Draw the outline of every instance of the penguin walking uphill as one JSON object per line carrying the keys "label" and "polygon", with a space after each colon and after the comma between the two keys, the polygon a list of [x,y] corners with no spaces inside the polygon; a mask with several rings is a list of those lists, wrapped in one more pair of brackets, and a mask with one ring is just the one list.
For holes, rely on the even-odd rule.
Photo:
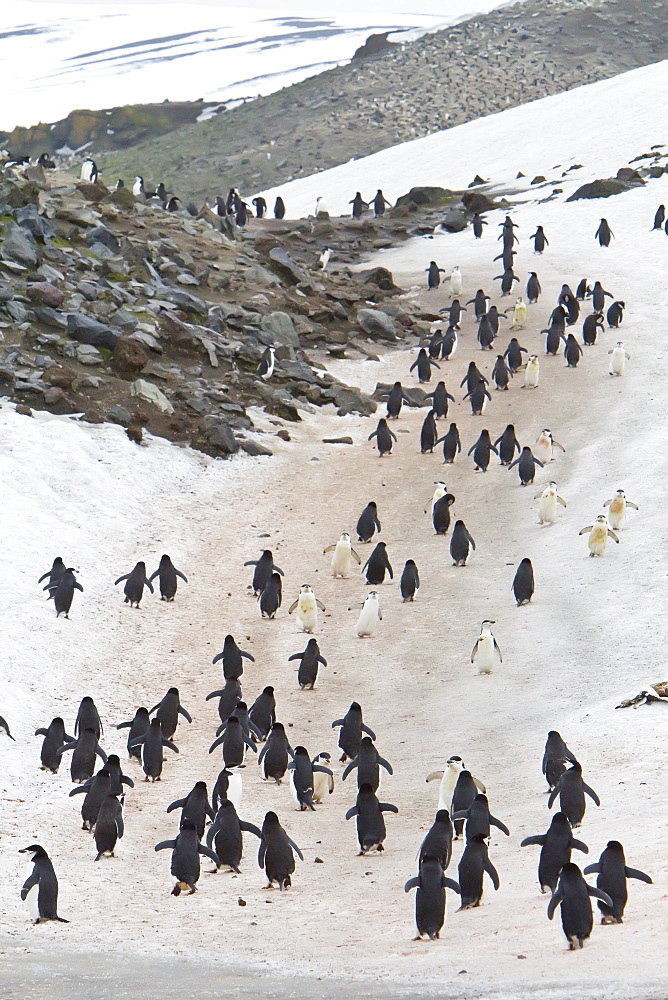
{"label": "penguin walking uphill", "polygon": [[124,580],[126,581],[124,592],[125,598],[123,603],[129,603],[131,608],[134,606],[138,610],[143,594],[143,590],[145,586],[150,590],[151,594],[155,593],[153,587],[147,576],[145,563],[141,561],[136,564],[134,568],[130,573],[120,576],[115,582],[115,586]]}
{"label": "penguin walking uphill", "polygon": [[449,888],[461,895],[460,887],[457,882],[444,875],[439,859],[426,855],[422,858],[418,876],[410,879],[405,884],[404,889],[407,894],[411,889],[416,888],[416,925],[418,933],[415,940],[419,940],[426,934],[430,940],[437,940],[445,920],[445,889]]}
{"label": "penguin walking uphill", "polygon": [[375,436],[380,459],[386,454],[391,454],[393,445],[393,441],[396,442],[397,438],[393,431],[390,429],[385,418],[380,418],[376,430],[367,437],[370,442]]}
{"label": "penguin walking uphill", "polygon": [[34,866],[31,874],[24,884],[21,890],[21,899],[28,904],[31,917],[34,923],[53,921],[64,923],[70,922],[57,914],[58,882],[51,860],[42,845],[34,844],[18,851],[23,854],[30,854]]}
{"label": "penguin walking uphill", "polygon": [[417,358],[410,367],[410,372],[417,368],[418,379],[420,383],[426,383],[431,381],[432,367],[435,367],[440,370],[440,366],[434,361],[430,359],[426,348],[420,348]]}
{"label": "penguin walking uphill", "polygon": [[169,555],[163,554],[158,568],[151,576],[148,581],[150,583],[158,576],[161,596],[161,601],[173,602],[175,596],[177,591],[177,577],[188,583],[187,577],[173,566]]}
{"label": "penguin walking uphill", "polygon": [[561,904],[561,915],[563,931],[569,943],[569,950],[583,947],[584,941],[590,937],[593,926],[593,916],[590,897],[595,896],[612,909],[613,901],[607,893],[586,883],[578,866],[570,862],[563,865],[557,888],[550,901],[547,912],[548,918],[552,920],[557,907]]}
{"label": "penguin walking uphill", "polygon": [[653,880],[645,873],[637,869],[627,867],[622,844],[616,841],[610,841],[600,856],[598,863],[588,865],[584,870],[584,875],[598,873],[597,888],[606,893],[612,901],[612,907],[600,898],[598,906],[602,914],[601,924],[622,923],[624,911],[628,897],[626,882],[628,878],[637,879],[651,885]]}

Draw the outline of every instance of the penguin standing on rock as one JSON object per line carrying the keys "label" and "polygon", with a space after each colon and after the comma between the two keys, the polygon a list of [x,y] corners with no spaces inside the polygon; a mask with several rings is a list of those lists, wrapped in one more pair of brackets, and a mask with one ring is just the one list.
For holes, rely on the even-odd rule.
{"label": "penguin standing on rock", "polygon": [[405,564],[400,581],[400,590],[403,603],[413,602],[418,592],[420,584],[418,569],[413,559],[408,559]]}
{"label": "penguin standing on rock", "polygon": [[274,372],[276,359],[275,348],[270,346],[266,348],[261,357],[256,374],[265,382],[269,381]]}
{"label": "penguin standing on rock", "polygon": [[369,208],[369,204],[364,201],[359,190],[353,199],[348,203],[352,205],[352,217],[357,220],[361,219],[364,211]]}
{"label": "penguin standing on rock", "polygon": [[378,518],[376,502],[371,501],[366,506],[359,518],[356,527],[359,542],[369,543],[375,531],[381,532],[381,525]]}
{"label": "penguin standing on rock", "polygon": [[437,940],[445,920],[445,889],[448,888],[460,894],[461,890],[457,882],[445,876],[439,860],[426,854],[421,860],[419,874],[405,883],[404,890],[408,893],[412,888],[417,888],[416,901],[416,925],[418,933],[415,940],[421,940],[426,933],[430,940]]}
{"label": "penguin standing on rock", "polygon": [[380,459],[386,454],[391,454],[393,445],[393,441],[396,442],[397,438],[393,431],[390,429],[385,418],[380,418],[376,430],[367,437],[370,442],[375,436]]}
{"label": "penguin standing on rock", "polygon": [[531,602],[534,592],[534,577],[532,564],[530,558],[524,558],[519,565],[512,583],[512,588],[518,607],[522,606]]}
{"label": "penguin standing on rock", "polygon": [[57,914],[58,886],[58,881],[51,861],[47,853],[41,845],[34,844],[18,851],[23,854],[30,854],[33,865],[33,871],[22,887],[20,895],[23,902],[27,902],[31,917],[34,923],[53,921],[68,923],[70,922]]}
{"label": "penguin standing on rock", "polygon": [[644,872],[626,866],[623,845],[616,841],[609,841],[601,855],[598,863],[587,866],[584,870],[584,875],[598,873],[597,888],[607,894],[612,901],[612,907],[600,898],[598,906],[602,914],[601,924],[622,923],[624,911],[628,897],[626,879],[631,878],[637,879],[651,885],[653,880]]}
{"label": "penguin standing on rock", "polygon": [[569,950],[583,947],[584,941],[590,937],[593,926],[593,916],[590,897],[594,896],[612,908],[613,902],[607,893],[586,883],[578,866],[569,862],[564,865],[561,871],[557,888],[549,903],[547,913],[548,917],[551,921],[557,908],[561,904],[561,915],[563,931],[569,943]]}
{"label": "penguin standing on rock", "polygon": [[439,268],[436,262],[432,260],[426,270],[428,277],[427,281],[429,290],[431,290],[439,287],[441,281],[440,274],[445,273],[445,269]]}
{"label": "penguin standing on rock", "polygon": [[282,220],[285,216],[286,211],[284,202],[282,198],[278,196],[275,201],[274,210],[274,219]]}
{"label": "penguin standing on rock", "polygon": [[135,566],[131,573],[123,575],[116,580],[114,586],[125,580],[126,582],[124,589],[125,598],[123,603],[129,603],[131,608],[134,606],[138,610],[143,594],[143,590],[146,585],[153,595],[154,591],[152,584],[147,577],[145,563],[141,560]]}
{"label": "penguin standing on rock", "polygon": [[385,208],[392,208],[391,203],[386,200],[381,189],[378,189],[372,203],[374,211],[374,216],[377,218],[383,216],[385,212]]}
{"label": "penguin standing on rock", "polygon": [[588,855],[588,849],[587,845],[573,837],[570,825],[566,816],[563,812],[558,812],[553,816],[551,824],[546,834],[527,837],[522,840],[520,846],[541,846],[541,850],[538,869],[538,879],[541,891],[543,893],[556,891],[559,877],[563,865],[570,862],[571,851],[575,849]]}
{"label": "penguin standing on rock", "polygon": [[149,578],[150,583],[158,576],[161,596],[161,601],[173,602],[177,589],[177,577],[188,583],[187,577],[173,566],[169,555],[164,554],[161,558],[158,569]]}
{"label": "penguin standing on rock", "polygon": [[307,689],[314,690],[318,672],[318,663],[327,666],[327,660],[321,655],[316,638],[310,638],[305,649],[302,653],[297,653],[288,657],[288,661],[299,659],[298,680],[301,690]]}

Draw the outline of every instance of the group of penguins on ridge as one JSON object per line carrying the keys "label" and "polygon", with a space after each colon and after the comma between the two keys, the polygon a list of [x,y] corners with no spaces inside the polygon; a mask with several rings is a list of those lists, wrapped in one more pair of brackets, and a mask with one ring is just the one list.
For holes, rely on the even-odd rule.
{"label": "group of penguins on ridge", "polygon": [[[160,841],[154,850],[172,850],[171,872],[175,879],[173,894],[195,893],[200,875],[200,856],[238,873],[243,853],[243,833],[259,838],[258,863],[266,872],[269,886],[289,887],[301,852],[272,810],[267,812],[261,829],[239,818],[242,782],[247,749],[256,754],[265,779],[280,784],[287,773],[298,810],[311,811],[333,791],[331,754],[322,751],[312,759],[304,746],[291,747],[284,726],[277,721],[274,688],[267,685],[248,709],[240,684],[245,659],[255,658],[239,648],[232,634],[212,662],[222,661],[224,686],[206,697],[217,698],[220,722],[210,754],[220,745],[223,763],[210,799],[205,781],[198,781],[186,796],[169,804],[167,811],[182,810],[175,839]],[[622,923],[629,877],[651,883],[650,876],[626,865],[623,846],[610,840],[597,863],[584,868],[584,874],[598,874],[596,888],[586,883],[578,866],[570,862],[572,849],[588,853],[587,845],[572,836],[585,814],[586,794],[599,806],[598,795],[583,781],[581,765],[555,731],[549,733],[541,766],[550,790],[550,809],[558,797],[560,807],[545,834],[525,838],[520,845],[541,847],[538,876],[542,892],[551,891],[548,917],[561,905],[561,921],[570,948],[581,947],[593,929],[592,897],[598,898],[603,923]],[[445,889],[461,895],[461,910],[482,903],[484,874],[498,890],[499,876],[489,857],[488,844],[492,825],[510,837],[509,828],[491,814],[484,784],[452,756],[443,771],[429,774],[426,781],[440,780],[437,817],[419,848],[418,875],[405,884],[406,892],[416,887],[417,937],[438,938],[445,919]],[[70,795],[83,794],[83,829],[92,830],[97,851],[96,860],[113,855],[118,839],[124,835],[124,786],[134,787],[132,779],[124,775],[118,755],[109,755],[99,746],[104,729],[92,697],[83,697],[71,737],[61,717],[35,732],[42,736],[41,767],[57,774],[62,754],[72,750],[71,778],[77,784]],[[346,819],[356,818],[360,855],[382,850],[386,836],[383,812],[399,812],[396,806],[379,800],[381,769],[393,768],[376,750],[376,734],[364,723],[359,702],[331,726],[338,729],[344,780],[356,769],[358,786],[356,804],[346,812]],[[174,738],[180,717],[193,721],[174,686],[152,709],[138,708],[132,720],[117,725],[128,730],[129,757],[141,762],[147,781],[161,780],[164,749],[179,753]],[[568,367],[576,367],[583,349],[565,329],[578,321],[581,302],[591,295],[595,321],[583,327],[584,344],[595,344],[607,294],[598,281],[591,290],[584,278],[575,295],[564,286],[546,331],[548,345],[565,341]],[[49,855],[36,843],[20,852],[31,855],[34,870],[21,891],[37,921],[67,921],[57,911],[58,882]],[[529,448],[521,449],[510,424],[493,445],[489,434],[471,448],[476,470],[485,471],[494,449],[503,465],[517,465],[522,486],[534,482],[535,465],[544,466]],[[115,582],[125,582],[124,601],[138,608],[146,588],[159,576],[161,599],[173,602],[178,578],[188,581],[165,554],[149,578],[143,561]],[[415,365],[421,383],[430,380],[435,358],[451,360],[463,309],[456,296],[448,309],[449,328],[434,330],[428,350],[422,349]],[[268,549],[254,562],[253,589],[263,618],[274,618],[282,599],[281,575]],[[73,570],[58,558],[44,578],[58,615],[68,616],[75,589],[82,590]],[[601,514],[588,531],[591,555],[603,555],[610,527],[621,528],[629,505],[622,490],[607,503],[611,521]],[[322,606],[309,585],[303,585],[288,613],[295,613],[299,630],[312,635]],[[298,680],[302,689],[315,686],[319,664],[327,665],[315,638],[289,659],[299,661]],[[487,308],[488,297],[480,290],[473,301],[482,349],[491,348],[502,313]],[[496,389],[507,390],[510,376],[528,365],[521,360],[528,351],[512,340],[504,354],[497,357]],[[489,673],[501,655],[486,620],[471,656],[480,673]],[[464,379],[474,414],[481,415],[490,396],[487,381],[472,362]],[[447,535],[454,498],[439,482],[431,506],[436,535]],[[503,225],[503,295],[519,280],[512,272],[516,225],[507,217]],[[348,577],[353,559],[361,565],[347,532],[331,550],[333,576]],[[386,571],[393,575],[384,544],[378,544],[365,564],[368,585],[382,585]],[[450,548],[455,565],[465,565],[474,543],[463,522],[456,522]],[[374,590],[366,597],[356,633],[370,636],[383,615]],[[357,523],[359,542],[368,542],[381,529],[376,503],[368,504]],[[539,523],[552,523],[558,502],[565,503],[552,482],[540,495]],[[413,599],[419,586],[417,567],[409,559],[402,575],[401,593],[405,602]],[[427,420],[446,417],[451,399],[442,381],[432,395],[434,403]],[[518,605],[532,600],[533,572],[520,577],[519,569],[513,586]],[[452,843],[465,834],[457,881],[446,876],[452,855]],[[388,417],[398,418],[405,396],[400,382],[388,395]],[[556,444],[548,430],[542,432],[535,449],[549,462]],[[624,302],[614,302],[608,311],[608,326],[616,328],[623,319]],[[452,462],[461,446],[455,424],[444,460]],[[513,310],[514,325],[521,326],[528,310],[521,298]],[[428,273],[429,288],[438,287],[442,270],[432,261]],[[536,302],[540,294],[537,274],[530,274],[528,301]],[[449,281],[453,296],[461,292],[461,274],[454,268]],[[541,229],[533,236],[536,253],[548,244]],[[377,436],[380,454],[392,449],[381,449],[384,419],[372,437]],[[0,731],[10,737],[9,726],[0,718]],[[577,355],[567,352],[571,338],[578,347]],[[96,774],[96,756],[104,765]]]}

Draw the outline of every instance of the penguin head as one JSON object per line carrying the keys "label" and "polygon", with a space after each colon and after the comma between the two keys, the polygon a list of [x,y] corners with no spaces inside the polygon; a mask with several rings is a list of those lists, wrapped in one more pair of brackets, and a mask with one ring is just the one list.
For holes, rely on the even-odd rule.
{"label": "penguin head", "polygon": [[347,532],[342,532],[341,536],[340,537],[340,541],[345,542],[349,542],[350,540],[350,534]]}
{"label": "penguin head", "polygon": [[435,821],[441,823],[445,823],[450,821],[450,815],[448,809],[441,809],[436,813]]}
{"label": "penguin head", "polygon": [[206,795],[207,789],[206,782],[202,781],[197,781],[193,789],[197,789],[199,791],[203,791]]}
{"label": "penguin head", "polygon": [[169,556],[170,555],[164,554],[161,556],[160,563],[161,565],[166,564],[170,564],[171,560]]}
{"label": "penguin head", "polygon": [[371,738],[372,737],[366,736],[362,738],[360,745],[362,746],[369,747],[373,745],[373,742]]}
{"label": "penguin head", "polygon": [[275,722],[272,727],[272,732],[284,733],[284,726],[283,724],[279,722]]}
{"label": "penguin head", "polygon": [[267,696],[268,697],[273,697],[274,693],[274,687],[272,686],[266,686],[263,690],[262,694]]}
{"label": "penguin head", "polygon": [[356,712],[360,712],[361,714],[361,705],[355,701],[351,703],[349,711]]}
{"label": "penguin head", "polygon": [[135,566],[135,571],[143,571],[145,574],[145,562],[143,561],[139,561]]}
{"label": "penguin head", "polygon": [[481,624],[481,627],[488,627],[496,623],[495,620],[483,620]]}
{"label": "penguin head", "polygon": [[35,861],[40,858],[44,858],[48,857],[47,853],[41,845],[34,844],[19,850],[19,853],[28,853],[33,855],[31,860]]}
{"label": "penguin head", "polygon": [[107,761],[105,766],[107,769],[110,764],[113,768],[114,767],[120,766],[120,757],[116,754],[111,754],[107,757]]}
{"label": "penguin head", "polygon": [[621,489],[616,491],[616,496],[617,496],[622,499],[626,498],[625,497],[625,491]]}
{"label": "penguin head", "polygon": [[278,817],[276,813],[272,811],[268,811],[265,815],[263,826],[263,830],[267,828],[275,828],[280,826]]}
{"label": "penguin head", "polygon": [[567,882],[571,882],[583,877],[578,866],[571,862],[564,864],[561,870],[560,878]]}
{"label": "penguin head", "polygon": [[364,602],[373,600],[377,601],[378,599],[378,595],[376,591],[370,591],[367,595],[367,596]]}
{"label": "penguin head", "polygon": [[607,518],[605,514],[601,514],[596,517],[596,522],[600,523],[601,524],[607,524]]}
{"label": "penguin head", "polygon": [[304,756],[308,758],[308,752],[306,748],[302,746],[296,746],[294,751],[295,756],[299,755],[300,756],[305,757]]}
{"label": "penguin head", "polygon": [[621,843],[617,841],[609,841],[606,847],[606,851],[620,856],[623,861],[624,858],[624,852],[623,847]]}
{"label": "penguin head", "polygon": [[180,832],[187,831],[195,831],[198,829],[194,821],[185,819],[187,820],[182,820],[180,828]]}
{"label": "penguin head", "polygon": [[311,586],[307,584],[304,584],[300,586],[300,593],[303,594],[313,593]]}

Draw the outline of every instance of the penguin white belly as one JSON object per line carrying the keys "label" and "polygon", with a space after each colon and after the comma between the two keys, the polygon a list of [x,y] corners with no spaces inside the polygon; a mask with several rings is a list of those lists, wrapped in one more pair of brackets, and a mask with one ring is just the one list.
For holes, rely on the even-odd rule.
{"label": "penguin white belly", "polygon": [[606,550],[608,534],[607,533],[607,526],[597,525],[593,526],[589,536],[588,544],[591,554],[598,556],[603,556]]}
{"label": "penguin white belly", "polygon": [[339,541],[336,545],[331,564],[333,576],[346,578],[349,576],[351,565],[351,547],[350,543]]}
{"label": "penguin white belly", "polygon": [[557,503],[556,494],[552,493],[544,493],[539,502],[538,519],[541,524],[548,523],[555,523],[556,519],[556,513]]}
{"label": "penguin white belly", "polygon": [[452,798],[454,793],[454,789],[458,779],[460,772],[454,772],[450,769],[446,767],[439,786],[439,793],[438,810],[446,810],[450,811],[452,803]]}
{"label": "penguin white belly", "polygon": [[357,625],[357,636],[364,637],[372,636],[378,624],[378,606],[376,602],[366,601],[360,613]]}
{"label": "penguin white belly", "polygon": [[26,897],[25,905],[31,920],[35,923],[39,918],[39,906],[38,902],[39,888],[39,884],[35,884],[29,891]]}
{"label": "penguin white belly", "polygon": [[452,296],[461,295],[463,286],[462,277],[460,272],[453,272],[450,276],[450,289]]}
{"label": "penguin white belly", "polygon": [[625,351],[620,349],[615,348],[611,353],[609,371],[611,375],[621,376],[624,372],[625,364]]}
{"label": "penguin white belly", "polygon": [[302,632],[312,633],[317,625],[317,607],[315,598],[312,594],[300,595],[298,606],[296,610],[296,619],[298,627]]}
{"label": "penguin white belly", "polygon": [[329,794],[329,784],[330,778],[326,773],[320,772],[314,772],[313,779],[313,798],[314,802],[319,803],[323,802]]}
{"label": "penguin white belly", "polygon": [[539,383],[539,370],[538,365],[528,365],[525,371],[525,379],[524,383],[525,387],[536,387]]}
{"label": "penguin white belly", "polygon": [[553,451],[551,442],[547,439],[540,437],[532,449],[534,457],[545,464],[549,463],[553,457]]}
{"label": "penguin white belly", "polygon": [[228,784],[227,797],[229,801],[233,804],[238,815],[240,813],[243,789],[242,778],[240,774],[234,771],[229,778]]}
{"label": "penguin white belly", "polygon": [[526,306],[520,306],[516,305],[514,309],[513,316],[513,326],[518,327],[523,327],[526,319],[526,312],[527,314]]}
{"label": "penguin white belly", "polygon": [[614,531],[623,528],[626,516],[626,504],[624,500],[616,499],[609,505],[608,512],[608,518],[610,526]]}
{"label": "penguin white belly", "polygon": [[478,639],[476,658],[476,662],[479,674],[492,674],[497,658],[493,637],[483,636]]}
{"label": "penguin white belly", "polygon": [[293,800],[297,811],[302,811],[302,806],[299,800],[295,783],[295,776],[296,772],[293,770],[289,772],[290,778],[289,776],[290,789]]}

